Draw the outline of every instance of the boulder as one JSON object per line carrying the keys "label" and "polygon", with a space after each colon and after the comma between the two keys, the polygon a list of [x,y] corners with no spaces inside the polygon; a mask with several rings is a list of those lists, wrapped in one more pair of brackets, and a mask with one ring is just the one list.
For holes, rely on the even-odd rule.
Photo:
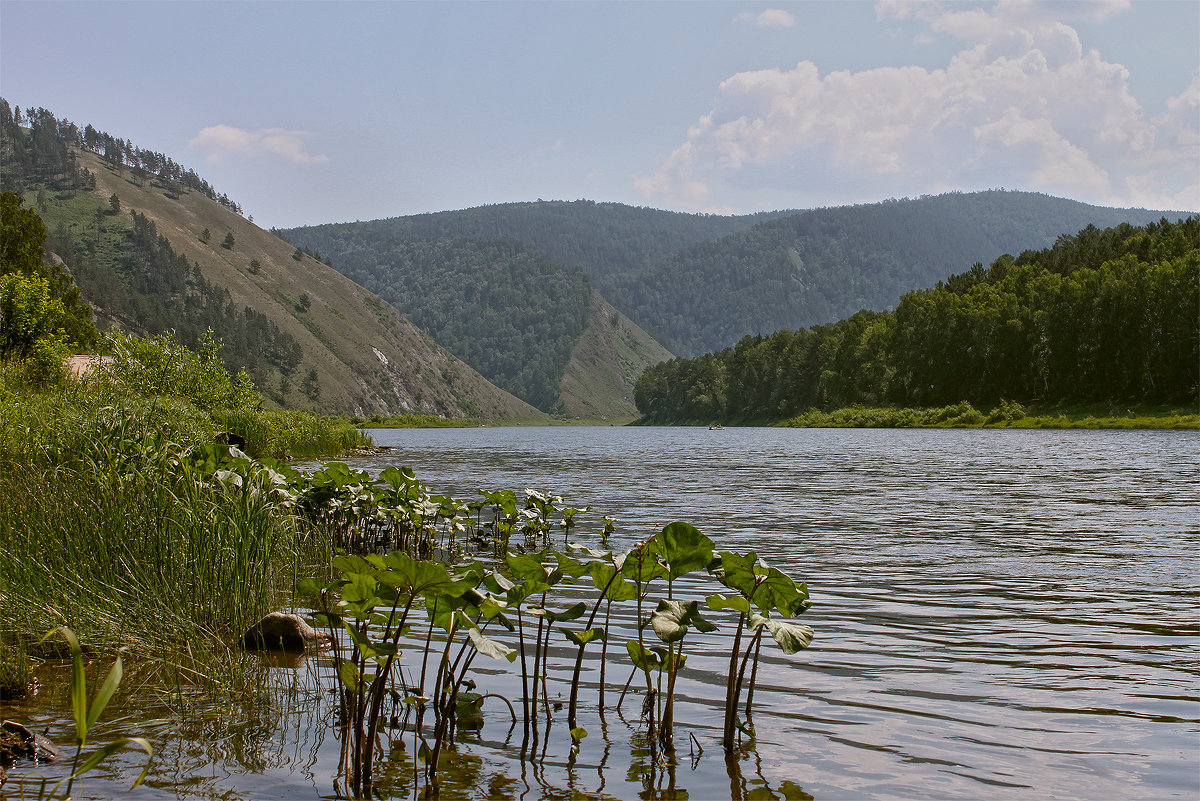
{"label": "boulder", "polygon": [[314,628],[297,615],[283,612],[272,612],[250,627],[242,637],[243,646],[249,649],[300,651],[331,646],[330,635]]}

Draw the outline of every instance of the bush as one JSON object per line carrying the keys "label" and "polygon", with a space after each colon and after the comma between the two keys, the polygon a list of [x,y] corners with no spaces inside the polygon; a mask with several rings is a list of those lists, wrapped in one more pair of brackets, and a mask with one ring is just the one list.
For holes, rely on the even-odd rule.
{"label": "bush", "polygon": [[256,408],[262,400],[250,377],[243,371],[232,377],[219,358],[220,346],[210,328],[201,339],[199,352],[192,351],[178,343],[173,332],[143,340],[117,332],[107,336],[106,344],[114,359],[101,373],[101,380],[111,382],[132,393],[144,396],[174,396],[187,399],[197,407],[207,411],[220,408],[247,410]]}

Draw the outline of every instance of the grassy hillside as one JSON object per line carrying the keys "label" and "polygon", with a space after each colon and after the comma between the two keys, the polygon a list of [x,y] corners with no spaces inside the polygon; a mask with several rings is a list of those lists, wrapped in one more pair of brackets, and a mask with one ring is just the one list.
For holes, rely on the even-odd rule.
{"label": "grassy hillside", "polygon": [[[77,152],[78,163],[96,176],[92,191],[60,191],[51,186],[27,188],[26,203],[45,218],[52,245],[68,240],[94,263],[119,263],[133,230],[133,211],[153,224],[158,236],[166,239],[175,255],[186,260],[204,281],[221,289],[234,311],[254,310],[299,346],[299,356],[291,370],[270,368],[266,376],[256,376],[266,396],[282,405],[356,414],[411,412],[501,420],[541,419],[537,411],[494,386],[423,334],[389,305],[319,261],[304,255],[294,259],[296,248],[204,195],[129,166],[115,166],[87,150]],[[99,321],[153,334],[160,325],[147,325],[143,315],[100,305]],[[129,264],[103,273],[121,286],[132,279]],[[85,298],[89,297],[88,270],[75,271]],[[195,274],[183,294],[195,294]],[[116,195],[121,210],[115,214],[109,199]]]}
{"label": "grassy hillside", "polygon": [[593,421],[622,422],[637,417],[633,391],[638,377],[648,368],[671,357],[671,353],[603,299],[598,291],[594,291],[588,317],[588,327],[576,345],[561,380],[561,399],[563,414],[570,418]]}

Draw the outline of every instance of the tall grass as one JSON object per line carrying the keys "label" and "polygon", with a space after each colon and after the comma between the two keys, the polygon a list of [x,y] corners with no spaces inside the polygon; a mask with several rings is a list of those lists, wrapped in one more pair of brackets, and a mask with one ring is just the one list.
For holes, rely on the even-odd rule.
{"label": "tall grass", "polygon": [[65,459],[28,462],[0,454],[0,598],[4,627],[32,634],[68,623],[92,642],[120,642],[145,652],[177,647],[186,639],[214,637],[229,640],[271,608],[279,590],[292,584],[297,556],[296,527],[272,500],[263,479],[209,483],[181,468],[179,444],[154,433],[139,440],[120,435],[129,418],[119,414],[99,421],[91,448]]}
{"label": "tall grass", "polygon": [[345,453],[357,448],[371,446],[371,439],[349,421],[323,417],[304,411],[278,411],[219,409],[212,412],[213,423],[223,430],[238,434],[246,440],[246,452],[257,458],[311,458]]}
{"label": "tall grass", "polygon": [[0,638],[7,643],[27,643],[53,627],[67,625],[97,647],[122,645],[166,661],[230,661],[227,647],[255,619],[285,602],[310,543],[301,542],[291,514],[271,497],[275,486],[261,473],[225,474],[219,482],[188,468],[189,453],[213,439],[214,430],[246,431],[249,451],[283,457],[337,454],[363,442],[363,436],[346,422],[328,421],[308,413],[202,410],[181,397],[141,397],[110,381],[31,387],[12,365],[0,365]]}

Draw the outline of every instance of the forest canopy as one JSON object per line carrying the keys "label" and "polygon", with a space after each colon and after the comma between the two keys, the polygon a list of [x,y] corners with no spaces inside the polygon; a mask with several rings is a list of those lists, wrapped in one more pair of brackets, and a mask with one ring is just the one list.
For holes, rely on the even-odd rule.
{"label": "forest canopy", "polygon": [[893,312],[860,312],[836,323],[743,338],[736,346],[690,359],[679,358],[648,369],[638,381],[634,398],[647,423],[728,421],[751,423],[777,422],[814,408],[826,410],[854,405],[941,406],[966,401],[982,407],[1008,401],[1047,403],[1196,401],[1200,360],[1197,301],[1200,296],[1200,217],[1170,223],[1165,219],[1139,228],[1126,224],[1103,230],[1090,226],[1046,249],[997,258],[987,269],[981,263],[932,287],[905,294]]}

